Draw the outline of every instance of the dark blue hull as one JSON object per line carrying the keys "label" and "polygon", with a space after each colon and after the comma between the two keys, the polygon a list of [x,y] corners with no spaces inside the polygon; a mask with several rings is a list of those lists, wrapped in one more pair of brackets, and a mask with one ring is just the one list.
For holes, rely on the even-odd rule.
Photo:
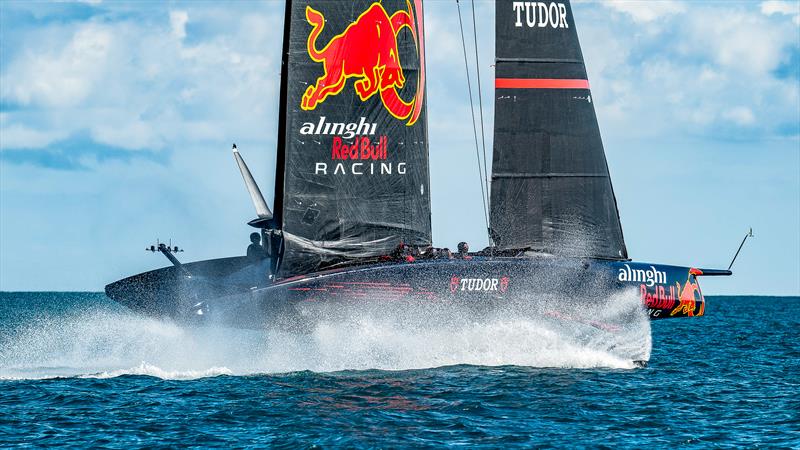
{"label": "dark blue hull", "polygon": [[220,323],[229,326],[252,328],[271,326],[302,327],[305,321],[319,319],[318,314],[334,314],[337,309],[346,310],[350,307],[365,309],[404,305],[427,308],[457,307],[476,318],[503,307],[520,314],[534,314],[578,320],[601,327],[606,326],[605,312],[618,309],[621,299],[626,299],[621,316],[643,310],[652,319],[659,319],[703,315],[705,304],[696,279],[700,271],[691,268],[604,260],[537,256],[533,257],[475,257],[471,259],[442,259],[411,262],[386,262],[338,269],[282,280],[270,285],[260,285],[256,280],[262,279],[258,267],[249,265],[246,258],[226,258],[185,264],[191,276],[173,267],[143,273],[108,285],[105,290],[109,297],[136,311],[155,316],[165,316],[179,321]]}

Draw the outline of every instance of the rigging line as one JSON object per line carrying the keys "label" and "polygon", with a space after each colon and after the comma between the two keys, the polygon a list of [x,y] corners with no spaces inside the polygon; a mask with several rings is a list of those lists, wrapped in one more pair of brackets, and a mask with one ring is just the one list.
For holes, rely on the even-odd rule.
{"label": "rigging line", "polygon": [[475,0],[471,0],[473,25],[473,32],[475,51],[477,78],[477,84],[479,104],[481,137],[481,141],[483,150],[483,176],[486,181],[486,193],[487,199],[490,199],[489,193],[490,181],[488,175],[488,169],[486,153],[484,127],[484,123],[482,105],[481,85],[480,76],[480,66],[478,56],[477,29],[476,26]]}
{"label": "rigging line", "polygon": [[486,227],[488,232],[489,227],[487,203],[487,191],[484,186],[484,175],[486,172],[481,167],[481,163],[476,124],[474,106],[472,93],[467,55],[467,51],[465,43],[463,25],[460,10],[460,5],[459,0],[456,0],[461,34],[462,46],[465,63],[465,68],[472,116],[473,132],[475,141],[476,155],[476,159],[478,164],[478,168],[481,191],[481,195],[483,204],[483,213]]}

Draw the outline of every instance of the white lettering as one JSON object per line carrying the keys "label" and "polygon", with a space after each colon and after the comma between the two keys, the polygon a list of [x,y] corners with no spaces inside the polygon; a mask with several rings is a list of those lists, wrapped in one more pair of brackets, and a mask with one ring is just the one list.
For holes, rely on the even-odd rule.
{"label": "white lettering", "polygon": [[360,117],[358,122],[342,123],[333,123],[327,122],[325,116],[321,116],[317,124],[310,122],[303,123],[299,131],[301,135],[340,135],[346,139],[350,139],[358,135],[362,136],[367,135],[374,135],[377,127],[377,123],[371,123],[367,122],[365,117]]}
{"label": "white lettering", "polygon": [[355,136],[355,131],[358,126],[358,124],[354,123],[349,123],[345,125],[345,127],[346,132],[342,135],[343,138],[348,139],[349,139]]}
{"label": "white lettering", "polygon": [[314,124],[309,122],[306,122],[301,126],[300,133],[304,135],[314,134]]}
{"label": "white lettering", "polygon": [[515,20],[514,27],[523,27],[523,22],[522,17],[524,13],[525,18],[524,23],[530,28],[538,27],[543,28],[549,26],[553,28],[569,28],[567,20],[567,9],[565,3],[553,2],[529,2],[515,1],[511,3]]}
{"label": "white lettering", "polygon": [[[403,162],[398,163],[386,162],[376,163],[378,162],[349,162],[348,159],[351,159],[348,154],[343,153],[341,159],[345,161],[336,163],[332,172],[333,175],[363,175],[367,174],[372,175],[392,175],[394,171],[398,175],[407,175],[407,163]],[[321,162],[315,162],[314,175],[328,175],[328,167],[327,163]]]}
{"label": "white lettering", "polygon": [[634,277],[637,281],[642,281],[642,280],[646,279],[645,271],[642,269],[633,269]]}
{"label": "white lettering", "polygon": [[516,13],[516,20],[515,25],[516,27],[520,27],[522,26],[521,17],[521,13],[524,6],[523,2],[519,1],[515,1],[512,3],[512,7],[515,11]]}
{"label": "white lettering", "polygon": [[[484,279],[478,278],[463,278],[459,280],[460,291],[482,291],[491,292],[500,290],[499,287],[500,283],[500,279],[496,278],[488,278]],[[505,288],[501,290],[504,292]]]}
{"label": "white lettering", "polygon": [[[371,124],[367,123],[365,117],[360,117],[359,123],[355,132],[355,134],[363,135],[368,133],[371,134],[370,131],[371,128],[374,128],[375,124]],[[362,130],[363,127],[363,132]]]}
{"label": "white lettering", "polygon": [[618,280],[628,282],[636,282],[644,284],[650,287],[654,286],[656,284],[666,284],[667,280],[666,272],[658,269],[651,265],[649,269],[633,269],[626,263],[624,268],[618,268]]}
{"label": "white lettering", "polygon": [[330,134],[340,135],[344,133],[344,131],[346,124],[342,123],[332,123],[331,126]]}
{"label": "white lettering", "polygon": [[536,23],[536,2],[525,2],[526,12],[526,23],[528,27],[534,27]]}
{"label": "white lettering", "polygon": [[314,134],[322,134],[323,125],[325,124],[325,116],[321,116],[318,123],[316,131],[315,130]]}
{"label": "white lettering", "polygon": [[539,17],[538,23],[538,27],[542,28],[546,26],[548,21],[548,9],[546,4],[541,2],[537,2],[538,10],[537,12]]}

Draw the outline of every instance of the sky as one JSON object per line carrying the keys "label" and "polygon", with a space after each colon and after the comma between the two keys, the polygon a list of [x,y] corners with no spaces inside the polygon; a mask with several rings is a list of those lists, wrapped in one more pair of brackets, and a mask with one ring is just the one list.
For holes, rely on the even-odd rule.
{"label": "sky", "polygon": [[[110,281],[169,264],[162,256],[142,251],[158,238],[186,248],[180,257],[187,261],[244,254],[254,211],[229,149],[236,142],[271,205],[274,177],[283,4],[275,1],[199,2],[35,2],[0,0],[0,290],[100,290]],[[628,249],[633,260],[725,269],[749,226],[755,231],[735,264],[733,277],[702,280],[704,294],[800,295],[800,1],[684,1],[573,1],[573,7]],[[433,245],[452,248],[463,239],[480,249],[486,242],[456,2],[428,0],[425,6]],[[494,2],[477,1],[477,41],[487,148],[491,152],[493,106]],[[465,24],[472,24],[468,0],[461,3]],[[471,64],[475,68],[473,48],[468,48]]]}

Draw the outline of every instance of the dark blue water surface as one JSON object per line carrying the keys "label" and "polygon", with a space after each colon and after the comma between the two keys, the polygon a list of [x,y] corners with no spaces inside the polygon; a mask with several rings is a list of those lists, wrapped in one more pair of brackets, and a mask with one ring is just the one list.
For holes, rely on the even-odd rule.
{"label": "dark blue water surface", "polygon": [[606,446],[619,447],[800,446],[800,298],[709,297],[705,317],[653,322],[650,366],[640,370],[610,354],[559,345],[552,333],[528,322],[500,322],[456,332],[403,333],[403,328],[365,322],[343,326],[328,324],[303,337],[242,330],[186,330],[172,323],[134,316],[96,293],[0,293],[0,445],[141,447],[166,446],[407,447],[411,446],[524,447]]}

